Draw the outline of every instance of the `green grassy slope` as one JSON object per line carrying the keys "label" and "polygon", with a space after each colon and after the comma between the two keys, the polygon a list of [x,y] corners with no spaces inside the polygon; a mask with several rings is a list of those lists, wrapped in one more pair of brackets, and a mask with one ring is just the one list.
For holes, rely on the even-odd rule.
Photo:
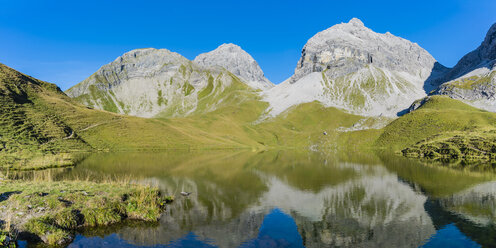
{"label": "green grassy slope", "polygon": [[70,157],[67,152],[79,151],[91,149],[89,145],[77,135],[71,127],[58,116],[46,110],[50,107],[42,100],[43,96],[57,97],[64,98],[65,96],[56,85],[37,80],[22,74],[0,63],[0,164],[20,165],[23,164],[35,164],[39,167],[51,166],[54,164],[62,164],[71,163]]}
{"label": "green grassy slope", "polygon": [[431,96],[427,102],[418,109],[397,119],[385,127],[375,143],[376,146],[390,148],[396,151],[402,150],[405,155],[417,157],[438,157],[462,159],[481,157],[485,159],[490,159],[496,151],[496,113],[492,113],[475,108],[456,100],[443,96]]}
{"label": "green grassy slope", "polygon": [[[210,118],[199,116],[188,118],[162,119],[148,119],[116,114],[108,112],[90,109],[66,99],[53,98],[44,99],[51,104],[53,113],[59,113],[62,119],[72,126],[81,137],[95,148],[101,150],[156,149],[185,148],[230,148],[249,147],[257,144],[243,137],[236,122],[220,115]],[[205,122],[200,124],[201,120]]]}
{"label": "green grassy slope", "polygon": [[[349,127],[365,117],[349,114],[338,109],[330,107],[325,107],[318,102],[309,102],[291,108],[274,118],[265,121],[261,123],[257,127],[260,133],[266,133],[267,135],[265,140],[268,144],[289,147],[306,147],[314,145],[323,148],[329,148],[336,145],[338,134],[335,130],[340,127]],[[323,136],[324,131],[328,134]]]}

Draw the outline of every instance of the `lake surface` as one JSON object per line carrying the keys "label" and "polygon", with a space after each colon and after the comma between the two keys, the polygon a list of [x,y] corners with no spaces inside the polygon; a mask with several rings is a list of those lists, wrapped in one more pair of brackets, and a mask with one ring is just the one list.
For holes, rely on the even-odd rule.
{"label": "lake surface", "polygon": [[[49,172],[55,179],[88,178],[95,181],[112,178],[127,178],[137,182],[157,185],[167,194],[175,195],[175,201],[169,205],[158,224],[131,223],[83,231],[77,235],[70,247],[309,247],[496,247],[496,174],[492,171],[476,171],[460,166],[445,166],[426,164],[392,155],[350,153],[329,155],[292,151],[269,151],[260,153],[232,151],[206,151],[200,152],[173,151],[165,153],[120,153],[91,155],[74,168],[53,170]],[[181,191],[193,192],[189,197],[180,196]]]}

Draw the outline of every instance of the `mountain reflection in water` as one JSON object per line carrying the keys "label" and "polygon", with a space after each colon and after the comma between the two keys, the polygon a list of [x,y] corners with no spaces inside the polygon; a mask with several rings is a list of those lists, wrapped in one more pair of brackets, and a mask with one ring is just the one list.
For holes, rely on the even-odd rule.
{"label": "mountain reflection in water", "polygon": [[[69,247],[288,247],[490,247],[496,246],[496,177],[494,172],[467,171],[436,165],[424,165],[417,162],[392,155],[374,154],[338,154],[328,155],[290,151],[271,151],[260,153],[225,151],[187,152],[178,151],[165,153],[136,153],[96,154],[89,157],[73,168],[51,172],[55,179],[80,178],[90,177],[95,180],[113,178],[125,178],[157,185],[167,194],[174,194],[176,199],[167,209],[158,224],[133,224],[86,230],[79,234]],[[187,197],[179,195],[181,191],[194,192]]]}

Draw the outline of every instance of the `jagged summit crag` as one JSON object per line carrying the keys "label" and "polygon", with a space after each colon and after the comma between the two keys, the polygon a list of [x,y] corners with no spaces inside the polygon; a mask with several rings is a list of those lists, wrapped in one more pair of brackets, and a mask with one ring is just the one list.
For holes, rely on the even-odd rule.
{"label": "jagged summit crag", "polygon": [[433,80],[441,75],[445,68],[439,65],[431,55],[417,44],[388,33],[382,34],[374,32],[368,28],[357,18],[353,18],[350,22],[335,25],[328,29],[318,33],[307,42],[302,51],[302,55],[291,78],[267,92],[266,100],[271,103],[272,114],[275,115],[294,105],[315,100],[319,101],[326,105],[340,108],[352,113],[367,116],[395,116],[401,111],[409,106],[411,102],[426,95],[426,89],[433,89],[437,85],[429,85]]}
{"label": "jagged summit crag", "polygon": [[264,75],[263,71],[253,57],[235,44],[230,43],[228,44],[223,44],[216,49],[210,52],[198,55],[193,61],[199,65],[206,67],[214,67],[216,66],[224,68],[231,72],[235,75],[254,88],[261,89],[268,89],[274,86]]}

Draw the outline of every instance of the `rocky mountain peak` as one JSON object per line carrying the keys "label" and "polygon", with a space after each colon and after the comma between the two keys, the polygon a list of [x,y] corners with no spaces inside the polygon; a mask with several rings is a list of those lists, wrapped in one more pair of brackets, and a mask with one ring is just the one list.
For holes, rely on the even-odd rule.
{"label": "rocky mountain peak", "polygon": [[219,49],[217,50],[223,51],[221,50],[227,51],[233,53],[246,53],[241,47],[235,44],[231,43],[225,43],[221,45],[215,50]]}
{"label": "rocky mountain peak", "polygon": [[482,44],[481,46],[484,53],[482,56],[487,56],[487,58],[491,60],[495,60],[496,58],[496,23],[491,26],[491,27],[486,35],[485,39]]}
{"label": "rocky mountain peak", "polygon": [[435,60],[429,53],[416,44],[402,38],[393,35],[389,33],[383,34],[375,32],[368,28],[358,18],[353,18],[347,23],[343,23],[335,25],[317,34],[309,39],[302,50],[302,55],[298,63],[293,76],[290,80],[291,84],[312,72],[333,71],[333,77],[339,77],[364,68],[369,65],[398,72],[406,72],[412,75],[426,79],[431,73]]}
{"label": "rocky mountain peak", "polygon": [[318,101],[325,105],[339,108],[351,113],[366,116],[383,116],[394,117],[402,113],[414,100],[424,97],[426,93],[438,86],[438,80],[446,70],[426,51],[417,44],[388,33],[377,33],[366,27],[358,18],[353,18],[347,23],[338,24],[318,33],[308,40],[303,49],[294,74],[291,78],[265,93],[265,100],[270,103],[272,115],[277,115],[292,106],[306,102]]}
{"label": "rocky mountain peak", "polygon": [[243,80],[251,86],[260,89],[265,89],[273,87],[273,85],[264,75],[263,71],[253,57],[237,45],[229,43],[220,45],[219,47],[212,51],[198,55],[194,60],[194,62],[201,66],[208,67],[222,67],[231,72],[238,77]]}
{"label": "rocky mountain peak", "polygon": [[[120,66],[123,68],[131,69],[133,71],[132,66],[137,71],[141,71],[141,69],[146,68],[150,70],[153,69],[159,70],[163,64],[180,63],[188,63],[187,59],[178,53],[172,52],[166,49],[145,48],[143,49],[136,49],[125,53],[119,57],[113,62],[107,66]],[[154,68],[155,65],[159,68]]]}
{"label": "rocky mountain peak", "polygon": [[364,26],[364,24],[360,19],[356,18],[352,18],[348,23],[356,26]]}

